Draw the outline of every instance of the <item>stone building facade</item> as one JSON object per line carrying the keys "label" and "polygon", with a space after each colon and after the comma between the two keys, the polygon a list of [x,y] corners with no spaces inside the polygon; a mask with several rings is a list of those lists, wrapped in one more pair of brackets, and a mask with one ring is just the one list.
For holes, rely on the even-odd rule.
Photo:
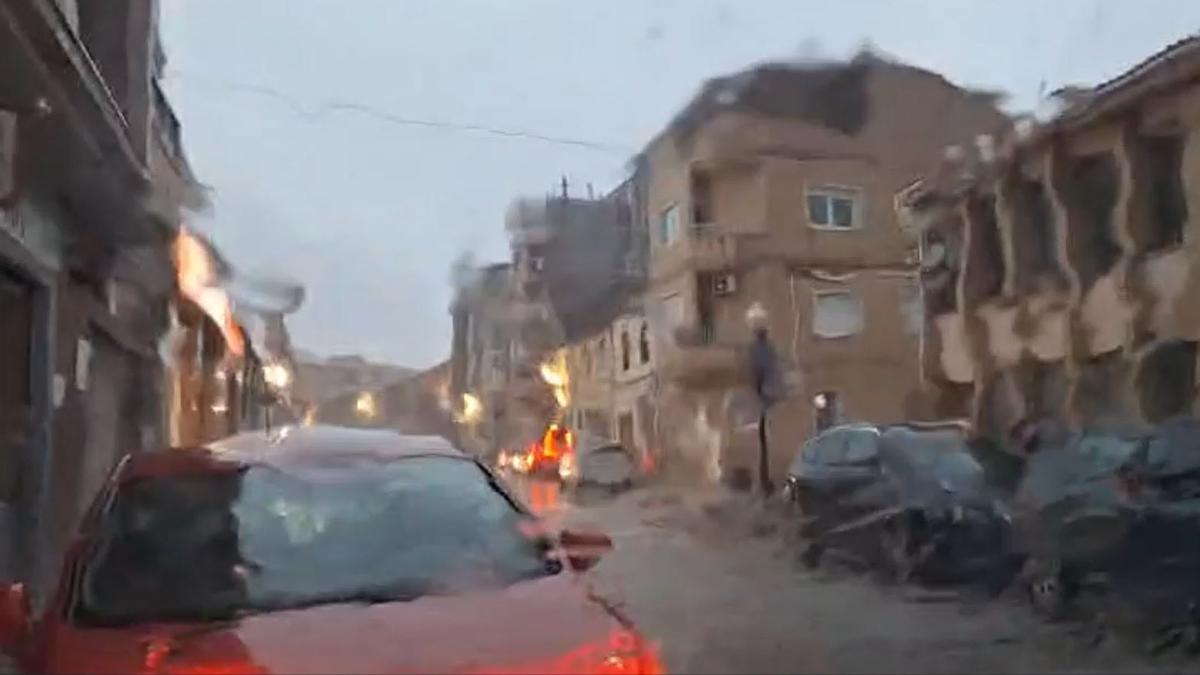
{"label": "stone building facade", "polygon": [[1196,217],[1200,195],[1200,44],[1195,38],[1172,45],[1113,80],[1088,89],[1058,92],[1062,111],[1046,123],[1024,120],[987,152],[959,152],[926,180],[898,194],[900,215],[921,233],[926,320],[923,373],[932,390],[938,392],[942,413],[970,417],[981,434],[1003,441],[1010,426],[1023,417],[1054,417],[1076,426],[1114,431],[1131,429],[1178,414],[1196,412],[1196,345],[1200,335],[1200,248]]}
{"label": "stone building facade", "polygon": [[1004,130],[1008,123],[990,94],[961,89],[933,73],[863,54],[847,62],[808,64],[766,64],[710,81],[640,155],[636,164],[646,183],[644,206],[651,244],[644,304],[650,321],[656,361],[658,417],[675,456],[718,477],[753,468],[757,436],[747,421],[758,419],[745,387],[748,373],[744,350],[752,337],[744,316],[754,302],[767,309],[770,337],[782,361],[787,394],[771,414],[768,425],[774,470],[779,472],[807,437],[824,425],[851,419],[887,422],[931,414],[921,397],[918,363],[919,299],[914,241],[897,225],[892,202],[894,194],[936,164],[946,144]]}

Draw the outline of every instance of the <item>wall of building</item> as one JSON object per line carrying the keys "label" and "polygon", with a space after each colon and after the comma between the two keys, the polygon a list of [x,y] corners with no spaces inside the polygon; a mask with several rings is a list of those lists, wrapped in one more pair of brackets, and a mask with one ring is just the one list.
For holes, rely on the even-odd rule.
{"label": "wall of building", "polygon": [[[661,416],[674,418],[691,441],[680,441],[678,452],[706,466],[714,463],[707,448],[716,442],[722,471],[754,464],[757,441],[747,436],[746,364],[743,349],[751,340],[745,312],[756,302],[768,311],[771,339],[779,354],[787,395],[773,413],[769,426],[773,466],[780,471],[817,424],[813,401],[818,392],[836,393],[844,418],[885,422],[933,415],[920,383],[920,310],[916,271],[916,242],[898,225],[893,204],[894,193],[937,163],[947,143],[973,144],[977,135],[1001,130],[1007,123],[990,98],[957,89],[937,75],[883,63],[870,69],[865,87],[864,122],[850,133],[808,119],[764,115],[732,104],[691,126],[683,137],[666,130],[645,150],[647,219],[651,236],[650,284],[646,292],[655,339],[663,358],[658,369],[672,395],[663,397]],[[835,339],[813,335],[814,293],[847,291],[862,303],[862,327],[855,334]],[[820,188],[833,188],[855,199],[854,227],[836,230],[810,218],[808,197]],[[664,242],[659,229],[662,213],[673,205],[678,209],[678,233],[672,242]],[[682,298],[681,331],[674,330],[667,303],[670,296]],[[721,294],[712,293],[713,274],[730,276]]]}
{"label": "wall of building", "polygon": [[[1196,344],[1200,337],[1200,316],[1192,299],[1200,288],[1200,258],[1194,206],[1200,203],[1200,125],[1196,124],[1200,87],[1192,84],[1160,88],[1153,96],[1132,94],[1140,85],[1135,78],[1125,85],[1123,109],[1059,129],[1056,141],[1010,139],[1004,155],[994,163],[980,162],[960,170],[974,172],[974,183],[967,193],[931,190],[922,211],[926,228],[961,228],[965,250],[959,263],[958,303],[930,317],[939,341],[928,344],[951,379],[972,384],[972,415],[979,431],[1002,440],[1011,424],[1022,417],[1049,415],[1083,428],[1123,429],[1150,424],[1172,414],[1196,412]],[[1200,67],[1193,56],[1170,72],[1182,78]],[[956,208],[967,216],[960,224],[939,215]],[[1029,201],[1030,193],[1046,202],[1045,207]],[[1143,77],[1164,77],[1148,68]],[[1038,251],[1053,246],[1051,256]]]}

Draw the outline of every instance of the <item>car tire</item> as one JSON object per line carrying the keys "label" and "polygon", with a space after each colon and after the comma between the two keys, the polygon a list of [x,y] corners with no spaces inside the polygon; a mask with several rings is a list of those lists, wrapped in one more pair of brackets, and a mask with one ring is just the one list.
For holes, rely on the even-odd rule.
{"label": "car tire", "polygon": [[1079,593],[1079,584],[1073,571],[1059,561],[1054,561],[1035,572],[1026,585],[1026,591],[1033,610],[1038,615],[1050,621],[1058,621],[1067,617]]}
{"label": "car tire", "polygon": [[814,570],[819,568],[824,551],[824,546],[818,542],[811,542],[801,554],[801,561],[807,569]]}

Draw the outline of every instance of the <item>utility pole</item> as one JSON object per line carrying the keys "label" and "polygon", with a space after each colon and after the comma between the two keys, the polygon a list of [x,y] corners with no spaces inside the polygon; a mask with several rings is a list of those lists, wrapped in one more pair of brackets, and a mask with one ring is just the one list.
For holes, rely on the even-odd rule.
{"label": "utility pole", "polygon": [[764,497],[769,497],[774,491],[774,486],[770,478],[770,461],[767,434],[767,411],[776,398],[778,377],[778,360],[769,339],[767,313],[760,303],[754,302],[747,312],[746,317],[754,336],[750,351],[750,362],[751,378],[759,404],[758,438],[759,442],[759,477],[760,489]]}

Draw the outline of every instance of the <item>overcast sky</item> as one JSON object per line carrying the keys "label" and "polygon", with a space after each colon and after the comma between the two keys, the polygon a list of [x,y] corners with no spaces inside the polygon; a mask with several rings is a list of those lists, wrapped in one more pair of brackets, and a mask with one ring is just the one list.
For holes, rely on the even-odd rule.
{"label": "overcast sky", "polygon": [[[944,74],[957,83],[1009,92],[1013,109],[1034,109],[1041,90],[1106,79],[1200,26],[1200,1],[1044,0],[998,2],[941,0],[724,0],[560,0],[163,0],[163,30],[168,57],[167,90],[182,122],[185,145],[199,178],[215,190],[212,219],[199,224],[236,263],[247,268],[286,273],[306,283],[309,298],[289,323],[297,345],[324,354],[356,352],[414,367],[431,365],[449,354],[448,265],[459,252],[472,251],[480,262],[507,258],[502,216],[511,197],[544,194],[566,173],[577,195],[590,183],[605,191],[623,179],[627,158],[666,123],[705,79],[768,58],[848,55],[867,40],[885,53]],[[354,104],[399,118],[484,126],[594,142],[608,147],[597,149],[475,132],[398,124],[329,104]]]}

